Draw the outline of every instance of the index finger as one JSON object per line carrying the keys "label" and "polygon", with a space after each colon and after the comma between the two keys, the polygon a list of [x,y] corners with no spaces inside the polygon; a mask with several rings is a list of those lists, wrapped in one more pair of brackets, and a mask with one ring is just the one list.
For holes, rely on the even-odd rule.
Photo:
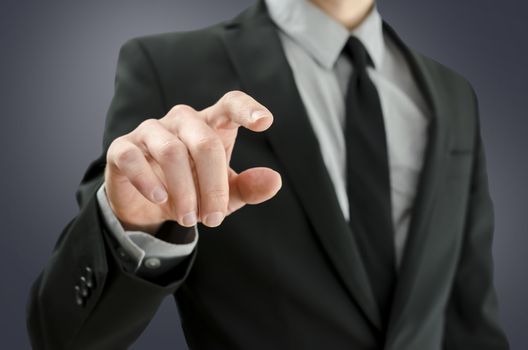
{"label": "index finger", "polygon": [[199,114],[209,126],[215,129],[233,129],[242,126],[256,132],[264,131],[270,127],[273,122],[273,115],[268,109],[247,94],[241,91],[234,90],[227,93],[213,105],[199,112]]}

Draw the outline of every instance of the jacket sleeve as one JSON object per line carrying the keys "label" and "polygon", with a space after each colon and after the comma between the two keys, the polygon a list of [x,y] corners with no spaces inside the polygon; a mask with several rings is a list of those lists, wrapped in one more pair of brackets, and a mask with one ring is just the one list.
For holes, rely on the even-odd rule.
{"label": "jacket sleeve", "polygon": [[[133,271],[136,275],[148,280],[156,280],[164,275],[176,266],[189,255],[193,252],[198,240],[198,229],[196,224],[191,228],[181,227],[173,232],[171,231],[169,237],[161,237],[161,232],[155,235],[140,231],[125,231],[119,220],[112,211],[106,194],[104,183],[97,191],[97,198],[105,226],[107,230],[117,243],[116,251],[122,263],[128,271]],[[127,258],[125,262],[123,258]]]}
{"label": "jacket sleeve", "polygon": [[444,343],[444,348],[450,350],[465,349],[494,350],[502,350],[509,349],[508,341],[499,323],[498,304],[493,281],[493,269],[492,246],[494,227],[494,210],[489,191],[485,154],[480,127],[477,99],[473,90],[476,115],[476,139],[471,187],[465,226],[463,247],[447,310]]}
{"label": "jacket sleeve", "polygon": [[[196,255],[196,249],[176,266],[155,281],[144,279],[127,270],[121,262],[123,258],[116,253],[116,243],[106,228],[95,192],[103,184],[107,150],[113,139],[132,130],[145,119],[165,115],[164,97],[155,71],[147,52],[142,46],[139,39],[132,39],[123,45],[119,54],[115,84],[115,92],[106,119],[102,154],[90,164],[81,181],[76,193],[79,212],[65,227],[47,264],[32,286],[27,307],[27,325],[33,349],[125,349],[137,339],[155,313],[164,297],[175,292],[187,276]],[[176,222],[168,221],[159,229],[163,237],[169,235],[177,229]]]}

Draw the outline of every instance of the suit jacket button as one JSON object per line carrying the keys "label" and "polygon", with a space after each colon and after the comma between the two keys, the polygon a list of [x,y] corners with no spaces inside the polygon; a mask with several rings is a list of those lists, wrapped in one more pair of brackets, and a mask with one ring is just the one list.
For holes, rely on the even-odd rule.
{"label": "suit jacket button", "polygon": [[120,247],[119,247],[115,250],[117,250],[117,253],[119,257],[123,260],[127,260],[127,255],[124,249]]}
{"label": "suit jacket button", "polygon": [[156,258],[149,258],[145,260],[145,266],[150,269],[156,269],[160,267],[161,263],[160,259]]}
{"label": "suit jacket button", "polygon": [[77,285],[76,284],[74,288],[75,290],[75,302],[78,306],[83,307],[85,303],[85,301],[81,294],[81,288]]}
{"label": "suit jacket button", "polygon": [[86,278],[83,276],[81,276],[80,279],[81,283],[80,284],[80,295],[83,297],[88,297],[89,295],[90,290],[87,284]]}
{"label": "suit jacket button", "polygon": [[85,267],[85,276],[86,286],[89,288],[93,288],[95,284],[95,281],[93,271],[89,266]]}

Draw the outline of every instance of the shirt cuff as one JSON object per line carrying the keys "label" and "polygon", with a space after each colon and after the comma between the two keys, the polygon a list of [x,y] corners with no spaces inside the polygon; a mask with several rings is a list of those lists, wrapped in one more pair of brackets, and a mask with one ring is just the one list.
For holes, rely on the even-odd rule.
{"label": "shirt cuff", "polygon": [[179,230],[165,241],[145,232],[139,231],[125,231],[119,220],[112,211],[106,195],[105,185],[104,181],[97,192],[97,200],[101,209],[105,223],[111,234],[118,244],[118,255],[129,267],[136,274],[154,278],[159,276],[173,268],[192,253],[198,241],[198,235],[197,224],[189,228],[177,225]]}

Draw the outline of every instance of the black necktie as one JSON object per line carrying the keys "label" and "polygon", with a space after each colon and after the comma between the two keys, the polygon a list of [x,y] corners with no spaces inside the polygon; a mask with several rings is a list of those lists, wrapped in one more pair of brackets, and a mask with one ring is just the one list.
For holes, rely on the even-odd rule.
{"label": "black necktie", "polygon": [[350,59],[353,65],[353,72],[347,87],[345,133],[347,157],[347,192],[350,205],[350,225],[355,237],[377,301],[385,322],[389,315],[396,275],[395,266],[394,238],[392,218],[390,184],[387,149],[384,124],[380,101],[376,88],[370,79],[366,68],[373,63],[361,41],[355,37],[350,37],[345,46],[344,52]]}

